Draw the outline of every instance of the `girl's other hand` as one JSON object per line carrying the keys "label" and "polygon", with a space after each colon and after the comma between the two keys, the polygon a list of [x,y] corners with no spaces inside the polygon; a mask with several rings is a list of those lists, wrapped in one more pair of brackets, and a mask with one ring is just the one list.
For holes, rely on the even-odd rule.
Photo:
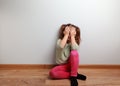
{"label": "girl's other hand", "polygon": [[65,34],[63,35],[68,35],[69,37],[70,29],[67,25],[66,27],[63,33]]}
{"label": "girl's other hand", "polygon": [[71,37],[75,37],[76,33],[76,28],[71,26],[70,29],[70,33]]}

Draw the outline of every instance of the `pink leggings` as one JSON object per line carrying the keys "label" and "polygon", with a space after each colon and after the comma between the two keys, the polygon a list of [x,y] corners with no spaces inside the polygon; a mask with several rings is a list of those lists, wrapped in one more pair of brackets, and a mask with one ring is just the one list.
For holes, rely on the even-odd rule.
{"label": "pink leggings", "polygon": [[62,64],[55,67],[50,70],[49,74],[51,78],[56,79],[67,79],[71,76],[75,76],[76,78],[78,69],[79,61],[79,56],[77,51],[76,50],[72,50],[70,53],[70,56],[68,60],[68,63]]}

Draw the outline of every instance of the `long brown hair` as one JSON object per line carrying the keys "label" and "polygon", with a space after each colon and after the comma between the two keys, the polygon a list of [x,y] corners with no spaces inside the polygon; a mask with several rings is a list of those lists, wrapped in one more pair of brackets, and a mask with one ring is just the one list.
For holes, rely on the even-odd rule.
{"label": "long brown hair", "polygon": [[80,28],[79,27],[72,24],[64,24],[62,25],[61,26],[59,32],[59,37],[61,40],[64,36],[63,30],[64,31],[66,27],[67,26],[71,26],[76,28],[76,34],[75,39],[78,45],[80,44],[81,37],[79,36],[81,35],[80,32]]}

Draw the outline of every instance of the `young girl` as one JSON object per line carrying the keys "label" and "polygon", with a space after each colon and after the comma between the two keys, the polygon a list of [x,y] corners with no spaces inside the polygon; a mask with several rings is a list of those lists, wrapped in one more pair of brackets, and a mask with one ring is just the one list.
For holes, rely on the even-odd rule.
{"label": "young girl", "polygon": [[78,74],[77,70],[78,72],[79,61],[79,57],[78,50],[80,42],[80,31],[79,27],[76,26],[72,24],[65,24],[61,26],[59,33],[59,38],[57,42],[56,57],[56,62],[58,65],[56,66],[52,69],[51,69],[49,73],[51,78],[56,79],[70,79],[71,85],[72,86],[78,86],[78,84],[77,79],[86,80],[86,76],[81,74]]}

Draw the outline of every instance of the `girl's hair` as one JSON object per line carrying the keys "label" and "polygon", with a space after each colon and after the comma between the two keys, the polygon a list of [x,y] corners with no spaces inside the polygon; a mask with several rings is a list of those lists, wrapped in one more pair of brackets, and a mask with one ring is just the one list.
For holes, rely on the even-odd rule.
{"label": "girl's hair", "polygon": [[61,26],[59,32],[59,39],[62,39],[64,37],[64,33],[63,33],[66,27],[67,26],[71,26],[76,28],[76,34],[75,39],[78,45],[80,44],[81,37],[80,36],[80,28],[79,27],[72,24],[64,24],[62,25]]}

